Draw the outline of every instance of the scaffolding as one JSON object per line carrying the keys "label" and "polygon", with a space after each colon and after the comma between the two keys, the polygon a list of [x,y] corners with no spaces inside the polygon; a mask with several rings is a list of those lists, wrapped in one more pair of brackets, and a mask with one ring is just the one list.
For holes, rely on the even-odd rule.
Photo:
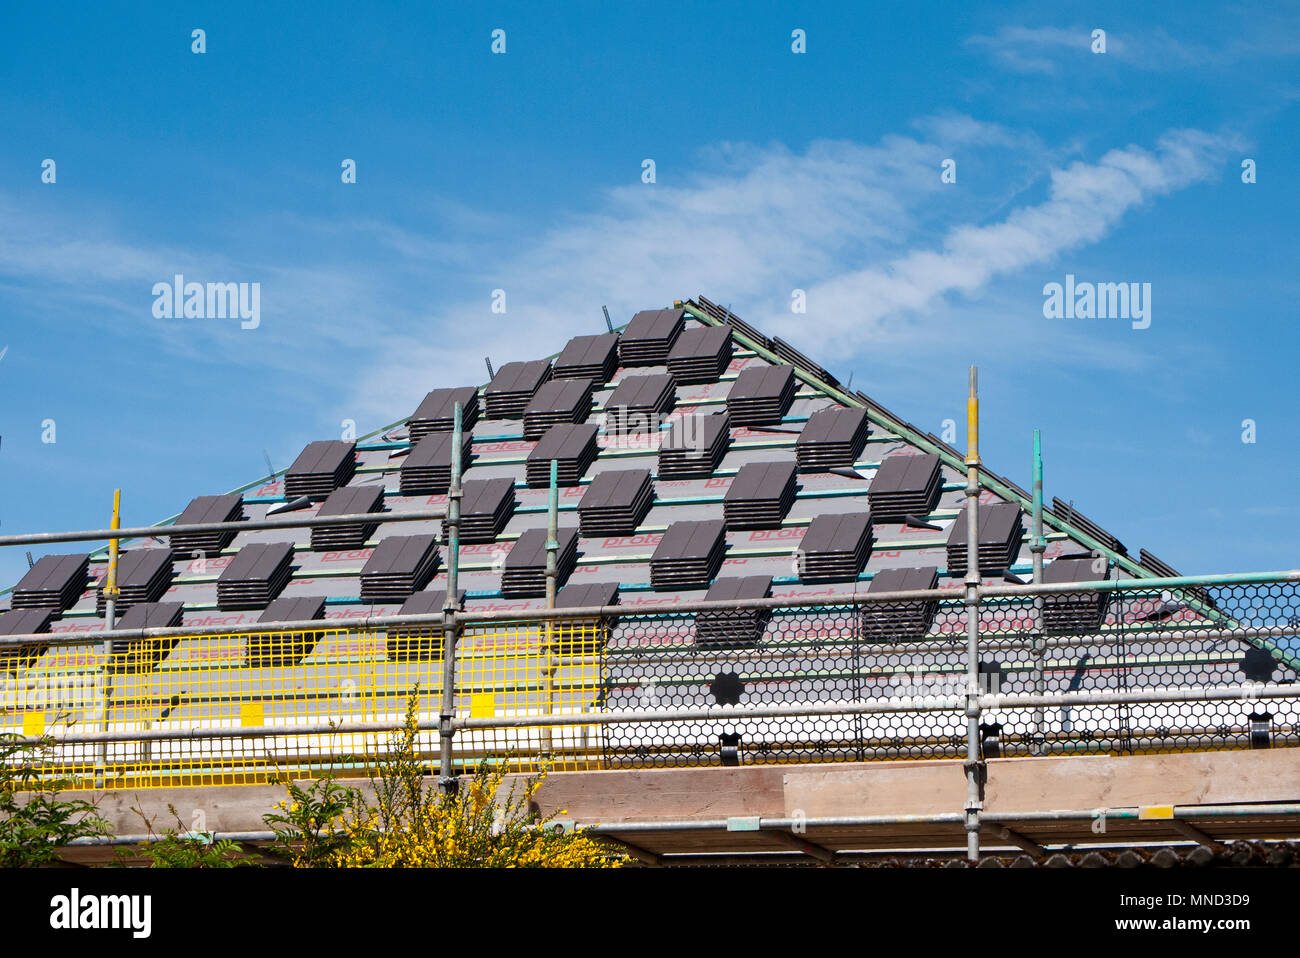
{"label": "scaffolding", "polygon": [[[371,771],[383,760],[413,698],[419,733],[415,747],[446,788],[481,760],[529,771],[961,758],[969,788],[962,813],[970,859],[979,855],[985,760],[1016,755],[1122,754],[1300,746],[1299,571],[1043,584],[1039,549],[1032,584],[983,585],[973,558],[961,588],[859,593],[833,598],[777,598],[555,609],[555,494],[549,507],[547,609],[467,612],[458,606],[460,461],[455,453],[448,510],[208,524],[212,531],[442,518],[448,529],[448,591],[442,613],[362,617],[338,626],[317,620],[236,627],[114,629],[84,634],[35,634],[0,638],[0,730],[40,747],[41,773],[73,789],[203,786]],[[979,548],[976,503],[985,478],[977,452],[978,409],[972,369],[967,496],[967,556]],[[136,537],[173,531],[168,526],[4,537],[0,545]],[[695,627],[699,613],[736,617],[737,629],[703,642]],[[1042,543],[1041,481],[1036,462],[1033,545]],[[454,451],[460,449],[460,406],[456,406]],[[1095,623],[1083,622],[1079,610],[1099,610]]]}

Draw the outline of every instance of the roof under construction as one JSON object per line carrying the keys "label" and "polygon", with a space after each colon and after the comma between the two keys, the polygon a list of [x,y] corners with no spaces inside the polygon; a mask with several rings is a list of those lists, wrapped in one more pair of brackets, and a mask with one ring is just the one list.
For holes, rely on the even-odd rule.
{"label": "roof under construction", "polygon": [[[844,389],[831,375],[784,341],[772,340],[702,297],[664,309],[643,310],[623,334],[578,335],[565,350],[567,375],[545,394],[567,397],[569,377],[590,370],[590,408],[549,426],[537,440],[525,438],[523,411],[553,375],[550,360],[521,358],[501,367],[489,388],[454,381],[447,370],[430,370],[428,397],[401,422],[355,444],[355,468],[351,443],[317,442],[307,447],[286,476],[243,491],[242,514],[253,520],[305,493],[314,499],[297,513],[310,516],[334,486],[380,491],[383,511],[400,512],[443,506],[450,459],[450,401],[478,395],[478,416],[470,416],[464,478],[469,488],[488,488],[481,480],[509,480],[515,503],[503,525],[463,545],[460,579],[468,609],[537,609],[545,599],[503,595],[501,563],[492,561],[533,530],[545,530],[550,456],[560,458],[560,525],[578,528],[580,502],[588,513],[598,505],[584,495],[601,474],[621,473],[621,485],[599,487],[638,524],[621,534],[580,536],[568,586],[618,581],[620,605],[704,598],[710,582],[677,591],[652,583],[651,559],[668,529],[680,523],[725,522],[728,502],[771,499],[771,509],[754,511],[755,521],[726,523],[722,576],[770,577],[774,597],[862,592],[882,570],[938,568],[939,586],[958,588],[948,544],[963,501],[964,466],[957,451],[892,414],[872,398]],[[356,548],[323,551],[309,529],[254,531],[208,538],[216,549],[205,556],[192,551],[195,537],[173,537],[173,579],[161,600],[183,603],[185,626],[254,623],[263,609],[222,610],[217,581],[248,545],[286,544],[292,551],[291,575],[277,595],[287,598],[324,596],[327,620],[396,612],[406,597],[402,590],[362,589],[362,572],[382,540],[425,535],[442,550],[438,521],[376,524],[368,541]],[[798,558],[805,533],[818,518],[871,514],[871,551],[860,571],[801,578]],[[672,383],[672,404],[636,399],[635,405],[670,407],[668,414],[606,423],[605,407],[615,392],[630,398],[628,379],[652,384],[655,395],[671,375],[667,360],[677,342],[712,357],[721,343],[731,354],[721,373],[702,382]],[[1045,511],[1048,563],[1061,556],[1099,555],[1122,577],[1161,573],[1130,558],[1117,538],[1065,506]],[[980,560],[987,582],[1029,573],[1028,498],[1019,487],[985,469],[982,508],[1009,502],[1024,512]],[[55,611],[54,632],[100,630],[95,591],[106,575],[106,558],[102,549],[92,556],[84,590],[69,608]],[[194,519],[226,518],[235,499],[203,499]],[[446,590],[446,554],[422,589]],[[485,520],[509,512],[493,483],[493,500],[483,508]],[[422,553],[412,581],[420,581],[434,557]],[[829,411],[861,409],[870,420],[866,429],[859,413],[831,419]],[[693,335],[693,330],[727,329],[727,340]],[[148,539],[123,546],[134,551],[167,546]],[[650,475],[650,507],[638,476],[642,471]],[[582,526],[601,528],[591,512]],[[195,489],[195,496],[209,496],[221,490]],[[743,475],[746,489],[728,490]],[[693,366],[691,381],[708,365]]]}

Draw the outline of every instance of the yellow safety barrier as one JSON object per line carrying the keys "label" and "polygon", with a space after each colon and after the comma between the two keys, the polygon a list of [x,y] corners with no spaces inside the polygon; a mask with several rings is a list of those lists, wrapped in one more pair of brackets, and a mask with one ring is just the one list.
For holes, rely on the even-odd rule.
{"label": "yellow safety barrier", "polygon": [[[360,723],[401,724],[414,694],[420,721],[437,723],[442,688],[441,635],[436,626],[381,632],[323,629],[303,632],[185,636],[161,642],[138,642],[104,653],[98,643],[53,647],[0,673],[0,733],[52,737],[54,744],[37,756],[43,771],[72,788],[178,786],[254,783],[290,775],[300,777],[330,770],[340,774],[366,774],[388,750],[395,732],[349,731]],[[603,640],[598,625],[569,623],[466,629],[458,643],[455,705],[459,717],[516,716],[580,713],[598,708]],[[600,735],[595,727],[533,728],[460,733],[455,740],[455,762],[462,770],[483,759],[520,768],[586,769],[600,766]],[[434,728],[420,731],[416,749],[436,773],[440,736]],[[104,732],[123,738],[106,743],[57,741],[65,737]],[[191,733],[189,738],[134,738],[148,732]],[[230,735],[193,737],[194,730],[228,730]]]}
{"label": "yellow safety barrier", "polygon": [[[598,710],[603,679],[604,626],[590,622],[565,622],[552,624],[536,623],[467,633],[462,639],[457,659],[457,697],[468,695],[470,708],[461,715],[474,718],[578,715]],[[514,770],[531,771],[544,764],[555,770],[602,769],[602,734],[598,725],[563,725],[463,731],[456,735],[458,752],[473,760],[482,758],[505,762]]]}

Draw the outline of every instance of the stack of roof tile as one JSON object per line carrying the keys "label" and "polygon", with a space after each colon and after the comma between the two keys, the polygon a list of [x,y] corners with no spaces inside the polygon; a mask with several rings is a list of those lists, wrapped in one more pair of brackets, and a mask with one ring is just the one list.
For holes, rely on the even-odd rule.
{"label": "stack of roof tile", "polygon": [[[1020,551],[1023,533],[1021,522],[1023,512],[1018,504],[1004,502],[979,505],[977,514],[978,536],[978,566],[981,576],[995,576],[1004,573],[1014,562]],[[950,577],[964,576],[967,571],[967,524],[961,516],[952,526],[947,542],[947,572]]]}
{"label": "stack of roof tile", "polygon": [[237,533],[233,531],[217,532],[185,532],[183,526],[190,525],[239,521],[243,519],[242,495],[236,494],[198,496],[193,499],[173,524],[175,531],[168,538],[174,553],[187,554],[199,553],[211,557],[215,556],[228,546]]}
{"label": "stack of roof tile", "polygon": [[[771,616],[771,609],[730,609],[697,613],[696,618],[696,644],[735,647],[756,645],[762,638]],[[704,598],[709,601],[731,601],[764,598],[771,596],[771,576],[719,577],[709,588]]]}
{"label": "stack of roof tile", "polygon": [[685,416],[673,424],[666,439],[662,441],[658,453],[657,475],[661,479],[708,478],[717,469],[731,441],[730,427],[731,421],[728,413]]}
{"label": "stack of roof tile", "polygon": [[674,344],[684,327],[684,309],[645,310],[637,313],[622,333],[618,347],[621,364],[625,366],[645,366],[664,365]]}
{"label": "stack of roof tile", "polygon": [[[546,595],[546,529],[534,528],[522,533],[505,560],[501,581],[501,591],[504,596],[512,598]],[[557,533],[556,576],[557,588],[565,582],[576,566],[578,547],[578,532],[573,529],[559,529]]]}
{"label": "stack of roof tile", "polygon": [[558,486],[575,486],[598,456],[597,427],[593,424],[561,424],[549,428],[527,457],[525,468],[527,486],[534,488],[547,488],[550,483],[550,462],[555,459],[558,463]]}
{"label": "stack of roof tile", "polygon": [[606,436],[611,437],[657,431],[662,418],[674,408],[676,397],[674,378],[667,374],[649,374],[624,377],[615,387],[602,408]]}
{"label": "stack of roof tile", "polygon": [[[516,505],[516,499],[513,479],[506,477],[470,480],[463,483],[459,530],[459,535],[461,543],[481,543],[493,541],[512,516]],[[444,520],[442,524],[442,541],[447,544],[449,537],[448,523]]]}
{"label": "stack of roof tile", "polygon": [[607,383],[618,368],[618,345],[620,337],[617,333],[578,336],[571,339],[554,362],[553,376],[557,379],[587,379],[599,384]]}
{"label": "stack of roof tile", "polygon": [[703,296],[698,296],[697,301],[709,315],[731,327],[747,337],[761,348],[771,348],[770,339],[750,324],[741,319],[727,309],[714,303]]}
{"label": "stack of roof tile", "polygon": [[[331,493],[317,512],[318,517],[357,515],[382,512],[384,508],[383,486],[375,484],[352,486],[344,486]],[[378,523],[359,522],[336,525],[311,527],[310,543],[312,551],[337,551],[361,549],[374,533]]]}
{"label": "stack of roof tile", "polygon": [[74,606],[86,590],[89,562],[89,554],[45,555],[34,564],[13,589],[11,605],[12,609],[51,609],[57,614]]}
{"label": "stack of roof tile", "polygon": [[942,482],[939,456],[932,454],[914,456],[896,455],[885,458],[877,470],[868,490],[871,513],[875,522],[903,522],[906,516],[925,517],[935,508],[942,490]]}
{"label": "stack of roof tile", "polygon": [[[118,560],[117,581],[119,592],[115,604],[115,613],[121,613],[138,603],[149,603],[158,601],[171,585],[173,577],[172,554],[171,549],[138,549],[122,552]],[[106,612],[106,599],[104,591],[107,584],[107,573],[96,592],[96,615],[103,617]]]}
{"label": "stack of roof tile", "polygon": [[[49,633],[53,614],[47,607],[26,609],[13,609],[0,613],[0,638],[19,635]],[[30,668],[48,648],[48,643],[37,642],[0,646],[0,670],[16,674],[19,669]]]}
{"label": "stack of roof tile", "polygon": [[[1089,591],[1089,592],[1047,594],[1043,596],[1043,626],[1047,631],[1059,633],[1080,633],[1097,631],[1104,621],[1111,596],[1110,592]],[[1104,564],[1101,572],[1094,571],[1092,557],[1080,558],[1058,558],[1045,566],[1043,576],[1043,583],[1057,584],[1098,581],[1107,576]]]}
{"label": "stack of roof tile", "polygon": [[432,535],[411,535],[407,536],[390,536],[381,540],[363,566],[360,576],[360,596],[363,603],[400,603],[426,586],[437,570],[440,560],[436,537]]}
{"label": "stack of roof tile", "polygon": [[243,547],[220,574],[217,583],[217,605],[222,610],[240,610],[263,609],[278,596],[290,579],[292,570],[293,548],[292,543],[281,542],[277,543],[252,543]]}
{"label": "stack of roof tile", "polygon": [[[1169,565],[1142,547],[1139,551],[1139,564],[1159,577],[1176,578],[1180,577],[1180,573]],[[1193,597],[1198,601],[1213,608],[1217,608],[1210,591],[1202,587],[1192,587],[1187,589],[1179,588],[1179,592]]]}
{"label": "stack of roof tile", "polygon": [[680,521],[670,524],[651,557],[651,584],[656,591],[690,590],[706,588],[721,567],[726,550],[725,525],[719,520]]}
{"label": "stack of roof tile", "polygon": [[901,418],[876,401],[871,397],[861,391],[857,391],[852,394],[868,408],[887,420],[898,422],[903,422]]}
{"label": "stack of roof tile", "polygon": [[838,380],[824,368],[814,362],[801,352],[779,337],[772,338],[772,350],[778,357],[812,375],[816,378],[833,386],[838,385]]}
{"label": "stack of roof tile", "polygon": [[[454,434],[449,432],[436,432],[427,435],[414,446],[401,465],[399,472],[399,488],[402,496],[444,494],[449,490],[451,481],[453,443]],[[463,472],[469,465],[472,446],[472,436],[467,432],[462,434],[461,459]]]}
{"label": "stack of roof tile", "polygon": [[303,496],[324,499],[337,488],[347,484],[356,472],[356,443],[338,440],[313,441],[307,445],[285,474],[284,487],[286,498],[290,500]]}
{"label": "stack of roof tile", "polygon": [[1074,508],[1073,504],[1064,502],[1058,498],[1054,497],[1052,503],[1052,510],[1059,518],[1095,539],[1105,547],[1121,555],[1127,555],[1127,550],[1123,543]]}
{"label": "stack of roof tile", "polygon": [[533,441],[538,439],[553,425],[585,422],[591,410],[592,381],[585,379],[556,379],[542,385],[527,405],[523,415],[523,435],[526,440]]}
{"label": "stack of roof tile", "polygon": [[552,369],[548,359],[526,362],[511,362],[501,367],[484,391],[487,419],[521,419],[525,409],[541,385],[551,379]]}
{"label": "stack of roof tile", "polygon": [[479,417],[479,401],[477,388],[472,386],[436,389],[428,393],[408,422],[409,439],[414,444],[431,432],[439,431],[448,432],[454,429],[454,405],[459,401],[462,406],[462,429],[468,431],[473,428]]}
{"label": "stack of roof tile", "polygon": [[[443,631],[439,624],[389,627],[386,632],[386,646],[387,658],[391,661],[429,661],[442,657]],[[442,613],[446,598],[446,589],[438,589],[417,592],[406,598],[397,615],[417,615]],[[458,592],[462,607],[465,594],[463,589]]]}
{"label": "stack of roof tile", "polygon": [[674,380],[679,384],[688,384],[716,382],[728,367],[732,355],[731,330],[727,327],[706,326],[689,329],[681,333],[667,357],[667,366]]}
{"label": "stack of roof tile", "polygon": [[778,527],[793,503],[796,495],[795,466],[793,462],[777,461],[748,463],[741,467],[725,494],[723,503],[726,526],[729,530],[748,529],[769,529]]}
{"label": "stack of roof tile", "polygon": [[741,371],[726,397],[726,406],[736,425],[760,425],[778,423],[788,412],[793,402],[797,387],[792,366],[749,366]]}
{"label": "stack of roof tile", "polygon": [[598,473],[585,491],[578,505],[580,533],[583,537],[602,537],[631,535],[645,518],[654,500],[654,489],[649,471],[644,469],[627,470],[609,470]]}
{"label": "stack of roof tile", "polygon": [[863,569],[870,555],[874,539],[870,514],[866,513],[822,514],[813,519],[799,545],[797,555],[800,582],[827,582],[855,580]]}
{"label": "stack of roof tile", "polygon": [[[166,638],[137,640],[115,639],[109,641],[110,670],[119,673],[140,673],[149,672],[164,660],[180,641],[180,636]],[[132,606],[116,623],[116,629],[125,630],[156,628],[175,628],[182,625],[184,608],[181,602],[143,602]]]}
{"label": "stack of roof tile", "polygon": [[[609,641],[612,631],[619,619],[615,616],[558,620],[556,641],[559,654],[579,654],[596,652]],[[604,583],[567,584],[556,593],[555,608],[585,608],[613,606],[619,603],[619,583]]]}
{"label": "stack of roof tile", "polygon": [[[867,604],[860,606],[862,635],[875,642],[900,642],[920,639],[930,630],[939,602],[932,599],[909,601]],[[871,593],[929,590],[938,588],[938,569],[934,566],[887,569],[876,572],[866,592]]]}
{"label": "stack of roof tile", "polygon": [[796,457],[800,470],[807,472],[819,472],[837,468],[851,468],[866,445],[870,425],[866,410],[862,408],[846,408],[833,406],[816,411],[802,429],[795,445]]}
{"label": "stack of roof tile", "polygon": [[[299,632],[275,632],[246,635],[246,662],[251,668],[297,666],[313,649],[320,636],[320,631],[303,631]],[[324,620],[325,601],[323,597],[280,597],[271,603],[257,620],[259,624],[319,620]]]}

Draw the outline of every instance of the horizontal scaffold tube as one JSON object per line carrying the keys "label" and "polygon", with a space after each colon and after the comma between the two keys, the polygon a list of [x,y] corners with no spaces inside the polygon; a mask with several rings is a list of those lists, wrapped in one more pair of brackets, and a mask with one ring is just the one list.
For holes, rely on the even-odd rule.
{"label": "horizontal scaffold tube", "polygon": [[[864,592],[835,596],[774,597],[744,600],[699,600],[638,606],[618,605],[524,610],[462,611],[453,612],[456,626],[523,624],[533,622],[611,618],[626,620],[653,618],[680,618],[699,612],[739,610],[825,609],[829,613],[848,607],[933,600],[961,600],[959,588],[868,593]],[[308,620],[278,623],[273,631],[262,624],[223,626],[152,628],[125,630],[27,634],[0,638],[0,647],[37,643],[53,645],[81,644],[109,640],[134,640],[300,632],[344,632],[377,631],[396,626],[447,626],[442,612],[410,615],[380,615],[338,620]],[[1049,593],[1076,593],[1099,589],[1112,591],[1126,588],[1138,591],[1169,589],[1215,583],[1208,580],[1250,581],[1255,583],[1300,581],[1300,570],[1288,571],[1234,575],[1132,580],[1108,580],[1104,582],[988,587],[981,587],[981,597],[1001,598]],[[1251,636],[1257,632],[1245,626],[1238,626],[1224,634]],[[328,518],[355,522],[388,513]],[[1196,631],[1206,636],[1216,634],[1210,629]],[[998,632],[983,632],[996,640]],[[406,515],[430,518],[428,513]],[[1292,634],[1297,630],[1288,628],[1282,634]]]}
{"label": "horizontal scaffold tube", "polygon": [[[808,828],[845,828],[918,824],[961,824],[965,818],[963,813],[934,813],[936,814],[781,818],[757,818],[757,830],[787,831]],[[1300,804],[1263,804],[1174,806],[1172,810],[1174,819],[1238,819],[1292,817],[1300,816]],[[731,822],[726,819],[709,820],[645,821],[577,824],[583,834],[608,835],[685,831],[727,831]],[[1099,811],[1103,811],[1109,821],[1140,820],[1143,815],[1139,807],[1113,809],[1056,810],[1017,812],[988,812],[991,827],[1006,822],[1016,823],[1087,821],[1095,820]],[[73,839],[68,844],[72,846],[127,845],[154,842],[159,836],[142,833],[105,836],[91,836]],[[211,832],[212,841],[269,842],[280,838],[274,831]],[[320,830],[318,836],[329,834],[329,830]]]}
{"label": "horizontal scaffold tube", "polygon": [[[894,815],[786,818],[757,818],[757,830],[789,830],[797,828],[838,828],[916,824],[961,824],[964,820],[963,813],[937,813],[925,815]],[[1102,811],[1110,821],[1142,820],[1142,808],[1131,807],[1115,809],[1049,810],[1018,812],[988,811],[986,815],[990,825],[995,826],[1002,822],[1026,823],[1041,822],[1091,821]],[[1172,813],[1175,819],[1208,819],[1300,816],[1300,804],[1274,804],[1175,806]],[[582,831],[590,834],[647,833],[681,831],[727,831],[731,822],[726,819],[710,820],[648,821],[579,825]]]}
{"label": "horizontal scaffold tube", "polygon": [[157,526],[0,536],[0,546],[142,538],[171,536],[178,533],[236,532],[319,527],[337,525],[440,520],[446,518],[446,510],[421,510],[408,512],[383,512],[277,519],[254,519],[234,521]]}
{"label": "horizontal scaffold tube", "polygon": [[[573,714],[451,719],[457,730],[624,724],[651,724],[687,721],[729,721],[834,715],[956,711],[965,710],[965,694],[855,702],[702,709],[647,709]],[[981,695],[979,704],[983,710],[1001,710],[1047,706],[1082,707],[1121,703],[1194,702],[1300,698],[1300,685],[1266,686],[1241,685],[1200,688],[1145,689],[1122,692],[1091,691],[1048,695]],[[80,743],[249,738],[301,735],[350,735],[389,732],[405,727],[403,720],[352,723],[308,723],[221,728],[197,727],[183,729],[20,737],[34,744],[45,740],[54,746]],[[437,717],[416,722],[419,732],[439,729]]]}

